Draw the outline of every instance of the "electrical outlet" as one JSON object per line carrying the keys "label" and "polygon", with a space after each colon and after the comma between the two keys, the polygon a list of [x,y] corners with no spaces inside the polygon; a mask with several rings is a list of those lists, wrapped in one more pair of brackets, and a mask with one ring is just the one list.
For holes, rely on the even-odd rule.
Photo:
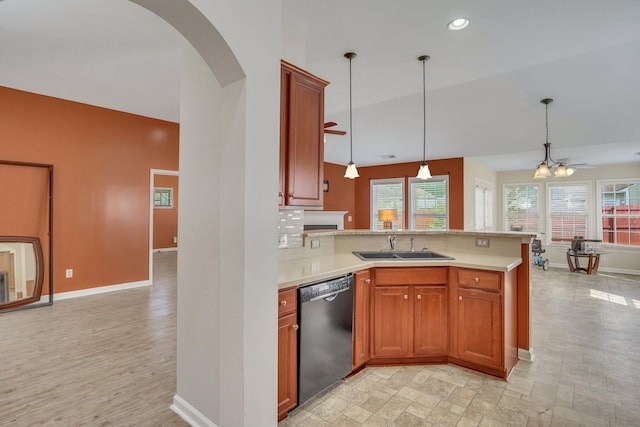
{"label": "electrical outlet", "polygon": [[177,236],[174,236],[173,239],[173,243],[176,244],[177,242]]}
{"label": "electrical outlet", "polygon": [[477,238],[476,237],[475,242],[476,247],[489,247],[489,239],[487,238]]}
{"label": "electrical outlet", "polygon": [[73,269],[66,269],[66,278],[72,278],[73,276]]}
{"label": "electrical outlet", "polygon": [[320,240],[318,239],[312,239],[311,242],[311,249],[316,249],[320,247]]}

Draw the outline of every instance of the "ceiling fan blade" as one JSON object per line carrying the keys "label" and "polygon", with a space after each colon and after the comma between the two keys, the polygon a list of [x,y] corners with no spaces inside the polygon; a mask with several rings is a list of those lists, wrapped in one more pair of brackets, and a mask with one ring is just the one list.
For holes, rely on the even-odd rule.
{"label": "ceiling fan blade", "polygon": [[341,135],[345,135],[346,133],[346,131],[336,130],[326,129],[325,128],[324,133],[330,134]]}
{"label": "ceiling fan blade", "polygon": [[337,123],[335,122],[330,122],[332,121],[324,123],[324,128],[333,127],[333,126],[337,126]]}

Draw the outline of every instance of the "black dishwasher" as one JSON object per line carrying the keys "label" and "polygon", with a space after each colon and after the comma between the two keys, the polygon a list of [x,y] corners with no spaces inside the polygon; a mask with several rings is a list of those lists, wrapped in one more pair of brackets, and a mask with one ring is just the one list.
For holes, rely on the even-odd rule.
{"label": "black dishwasher", "polygon": [[344,276],[303,286],[298,289],[299,337],[298,362],[298,404],[300,405],[342,379],[351,372],[352,362],[353,289],[354,281],[352,273]]}

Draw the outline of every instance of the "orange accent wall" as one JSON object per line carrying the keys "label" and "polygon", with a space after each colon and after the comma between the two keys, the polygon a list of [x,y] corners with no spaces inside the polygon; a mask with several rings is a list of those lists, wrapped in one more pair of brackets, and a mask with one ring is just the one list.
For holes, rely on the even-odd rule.
{"label": "orange accent wall", "polygon": [[[325,163],[325,176],[336,168],[340,168],[340,178],[330,179],[330,192],[325,194],[324,210],[348,210],[353,213],[354,220],[349,228],[364,229],[370,229],[370,180],[387,178],[414,177],[417,173],[421,162],[408,162],[395,164],[378,166],[358,167],[360,177],[353,180],[343,178],[344,172],[344,166]],[[427,160],[432,175],[449,175],[449,228],[462,230],[464,226],[464,165],[463,158],[453,158],[449,159]],[[327,203],[327,196],[333,192],[338,200],[331,198],[331,203]],[[405,218],[405,225],[409,220]],[[353,199],[353,202],[347,201]]]}
{"label": "orange accent wall", "polygon": [[323,210],[328,211],[349,211],[344,217],[344,229],[355,229],[355,221],[348,222],[348,215],[355,219],[355,181],[350,179],[344,178],[345,166],[331,163],[324,163],[324,179],[329,181],[329,191],[324,193],[324,205]]}
{"label": "orange accent wall", "polygon": [[178,176],[156,174],[154,177],[154,187],[173,188],[173,208],[154,208],[153,213],[153,249],[158,249],[173,248],[177,247],[177,243],[173,243],[174,236],[177,237],[178,211]]}
{"label": "orange accent wall", "polygon": [[[54,164],[53,259],[55,293],[108,285],[148,280],[149,228],[149,169],[178,170],[179,124],[148,118],[12,89],[0,86],[0,157],[4,160]],[[65,269],[73,268],[74,276],[66,280]]]}

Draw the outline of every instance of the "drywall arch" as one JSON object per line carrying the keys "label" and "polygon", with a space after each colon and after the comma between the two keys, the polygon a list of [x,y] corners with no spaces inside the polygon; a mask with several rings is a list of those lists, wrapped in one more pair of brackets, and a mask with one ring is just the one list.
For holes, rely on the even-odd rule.
{"label": "drywall arch", "polygon": [[277,292],[277,197],[279,135],[280,75],[282,1],[277,0],[130,0],[162,18],[186,38],[181,60],[180,127],[180,215],[178,219],[180,250],[178,258],[177,387],[172,409],[193,426],[275,426],[277,422],[277,306],[269,303]]}
{"label": "drywall arch", "polygon": [[235,55],[220,33],[200,10],[195,7],[189,0],[128,0],[143,7],[162,18],[184,36],[200,55],[216,77],[222,87],[246,77]]}

